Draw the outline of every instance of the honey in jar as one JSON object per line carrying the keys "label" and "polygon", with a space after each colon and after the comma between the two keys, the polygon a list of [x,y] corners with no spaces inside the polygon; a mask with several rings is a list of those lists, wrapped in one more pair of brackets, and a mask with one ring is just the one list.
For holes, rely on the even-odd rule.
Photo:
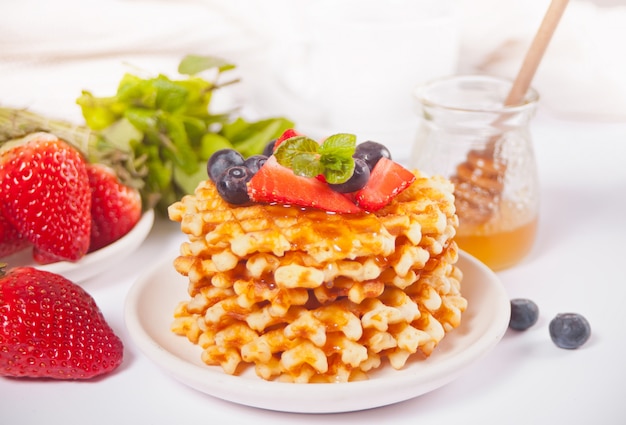
{"label": "honey in jar", "polygon": [[539,193],[536,164],[529,127],[538,99],[537,91],[530,89],[520,104],[504,106],[505,99],[512,85],[508,80],[484,76],[454,76],[433,81],[418,88],[415,94],[419,105],[420,124],[412,154],[411,165],[429,174],[438,174],[449,178],[455,184],[455,202],[459,223],[456,239],[459,247],[480,260],[494,270],[501,270],[515,265],[529,253],[535,240],[538,219]]}
{"label": "honey in jar", "polygon": [[537,229],[538,219],[536,215],[525,221],[514,221],[512,227],[506,226],[507,220],[501,217],[486,223],[461,227],[455,238],[459,247],[465,251],[470,253],[494,270],[500,270],[508,268],[514,265],[528,254],[533,246]]}

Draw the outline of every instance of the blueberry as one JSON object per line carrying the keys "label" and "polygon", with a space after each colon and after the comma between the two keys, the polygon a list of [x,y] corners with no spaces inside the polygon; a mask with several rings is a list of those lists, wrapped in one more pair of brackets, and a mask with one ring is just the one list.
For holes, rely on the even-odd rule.
{"label": "blueberry", "polygon": [[379,143],[371,141],[367,141],[357,145],[353,157],[361,159],[365,161],[371,171],[379,160],[383,157],[391,159],[391,154],[389,150],[383,145]]}
{"label": "blueberry", "polygon": [[263,151],[262,154],[263,155],[267,157],[271,156],[273,153],[275,144],[277,140],[275,139],[271,141],[265,146]]}
{"label": "blueberry", "polygon": [[227,148],[216,151],[209,159],[207,166],[207,172],[209,177],[213,182],[217,182],[220,176],[227,168],[244,164],[244,160],[241,154],[237,150]]}
{"label": "blueberry", "polygon": [[245,160],[243,165],[247,167],[253,174],[256,174],[260,168],[264,165],[267,160],[268,157],[264,155],[254,155],[249,157]]}
{"label": "blueberry", "polygon": [[509,326],[511,329],[522,331],[527,329],[534,325],[538,321],[539,311],[538,306],[533,301],[526,299],[519,298],[510,300],[511,308],[511,312]]}
{"label": "blueberry", "polygon": [[549,331],[551,339],[558,347],[566,349],[575,349],[583,345],[589,338],[591,334],[591,329],[588,321],[581,315],[577,313],[560,313],[553,318],[549,325]]}
{"label": "blueberry", "polygon": [[221,174],[216,183],[217,190],[221,197],[227,202],[238,205],[244,204],[250,201],[247,190],[247,183],[254,175],[248,168],[242,165],[236,165],[228,168]]}
{"label": "blueberry", "polygon": [[328,184],[334,191],[341,193],[348,193],[356,191],[360,189],[366,185],[369,179],[370,175],[370,170],[367,164],[362,159],[354,158],[355,167],[352,175],[346,182],[338,184]]}

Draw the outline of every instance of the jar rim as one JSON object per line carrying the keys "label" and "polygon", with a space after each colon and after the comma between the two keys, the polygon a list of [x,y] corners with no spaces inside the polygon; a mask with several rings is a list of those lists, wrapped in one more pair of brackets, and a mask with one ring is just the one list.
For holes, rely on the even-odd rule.
{"label": "jar rim", "polygon": [[[513,84],[512,80],[506,78],[483,75],[462,74],[436,78],[416,86],[414,90],[414,96],[418,102],[425,106],[437,107],[455,111],[496,113],[511,112],[520,112],[526,109],[534,107],[538,102],[540,97],[538,92],[532,87],[529,88],[525,95],[522,103],[511,105],[504,105],[504,101],[509,91]],[[463,105],[450,101],[442,99],[441,90],[455,90],[455,85],[460,87],[465,86],[476,88],[480,86],[492,91],[491,93],[498,93],[500,103],[493,102],[489,105],[471,106]]]}

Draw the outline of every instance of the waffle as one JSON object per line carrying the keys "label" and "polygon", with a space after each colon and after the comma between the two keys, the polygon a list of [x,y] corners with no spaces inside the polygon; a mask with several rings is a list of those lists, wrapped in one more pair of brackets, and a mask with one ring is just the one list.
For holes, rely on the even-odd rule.
{"label": "waffle", "polygon": [[427,178],[415,170],[416,180],[387,206],[375,213],[340,215],[312,209],[260,204],[233,206],[222,200],[211,180],[201,182],[193,195],[186,196],[169,207],[170,219],[179,223],[188,240],[182,243],[179,256],[174,260],[175,270],[188,278],[188,300],[182,300],[176,309],[171,330],[202,347],[202,360],[209,365],[219,365],[228,374],[239,374],[252,366],[260,378],[292,382],[342,382],[367,379],[369,372],[386,364],[400,370],[410,358],[421,359],[428,357],[446,334],[458,326],[467,304],[460,291],[462,273],[455,265],[459,253],[454,238],[458,222],[455,210],[452,183],[440,177]]}

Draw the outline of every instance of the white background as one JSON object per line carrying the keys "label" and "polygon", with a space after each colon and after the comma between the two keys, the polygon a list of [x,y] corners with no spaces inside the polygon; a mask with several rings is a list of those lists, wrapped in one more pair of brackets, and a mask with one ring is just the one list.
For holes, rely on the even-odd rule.
{"label": "white background", "polygon": [[[622,107],[624,80],[609,80],[622,65],[624,39],[591,32],[581,44],[563,41],[550,51],[562,60],[540,69],[541,93],[546,95],[532,126],[542,189],[542,203],[538,238],[531,254],[520,265],[497,274],[511,297],[531,297],[542,311],[538,324],[525,333],[508,332],[494,350],[451,384],[416,399],[369,411],[332,415],[299,415],[271,412],[232,404],[204,395],[177,382],[145,358],[132,343],[124,327],[123,308],[125,296],[136,278],[158,263],[169,262],[183,238],[174,223],[158,220],[144,246],[116,267],[84,284],[99,304],[108,321],[126,343],[125,362],[114,374],[92,382],[57,382],[0,378],[0,423],[15,425],[41,423],[81,424],[136,423],[166,424],[191,423],[311,424],[414,423],[617,424],[626,422],[626,369],[622,360],[626,349],[626,333],[623,328],[626,281],[623,270],[626,199],[626,121]],[[242,72],[250,72],[246,60],[251,34],[235,24],[250,14],[235,15],[225,2],[117,1],[104,6],[105,2],[3,2],[0,14],[0,105],[25,106],[50,114],[80,120],[74,101],[83,88],[104,94],[113,90],[128,65],[152,72],[170,72],[185,53],[216,53],[242,60]],[[558,312],[579,312],[590,320],[593,336],[583,348],[573,351],[559,349],[549,340],[548,323]],[[262,81],[251,78],[231,94],[253,114],[264,114],[252,99]],[[473,54],[461,50],[460,65],[470,68],[484,56],[475,49]],[[562,75],[560,84],[552,83],[559,63],[578,64]],[[602,43],[612,55],[584,44],[599,39],[614,41],[613,46]],[[491,69],[495,73],[519,62],[518,55]],[[202,7],[206,14],[166,15],[175,10],[197,10]],[[268,31],[270,17],[258,15],[256,23]],[[400,159],[409,156],[407,146],[393,153]],[[525,2],[540,11],[545,9],[545,2]],[[476,2],[475,15],[488,16],[477,7],[490,2]],[[622,17],[624,8],[615,8],[609,16]],[[478,22],[468,34],[480,38]],[[604,58],[604,72],[592,59]],[[597,12],[586,17],[607,18]],[[571,102],[571,92],[581,94]]]}

